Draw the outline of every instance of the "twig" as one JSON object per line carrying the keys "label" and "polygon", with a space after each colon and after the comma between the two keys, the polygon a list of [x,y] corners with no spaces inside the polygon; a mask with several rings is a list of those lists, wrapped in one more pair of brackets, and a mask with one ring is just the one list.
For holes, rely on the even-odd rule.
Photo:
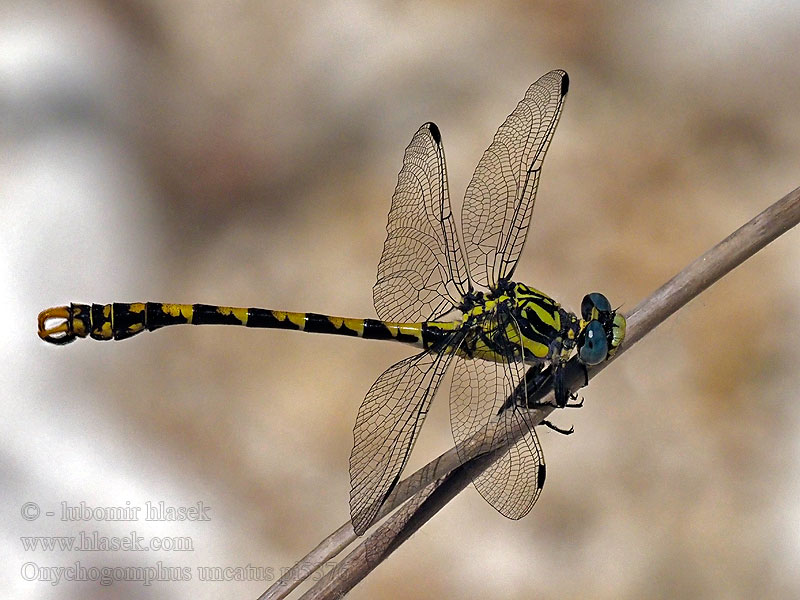
{"label": "twig", "polygon": [[[348,591],[470,483],[472,477],[486,468],[505,452],[505,448],[496,449],[459,466],[455,447],[402,482],[388,500],[379,518],[395,508],[413,493],[422,490],[337,565],[336,569],[326,574],[301,598],[316,600],[339,597]],[[772,205],[689,265],[635,308],[627,318],[628,329],[625,341],[613,359],[615,360],[676,311],[759,250],[800,222],[800,187]],[[312,568],[305,576],[337,554],[356,538],[348,522],[325,540],[299,563]],[[277,581],[261,598],[275,600],[284,597],[302,581],[303,577]],[[583,370],[574,359],[567,367],[566,380],[569,389],[576,389],[582,382]],[[544,407],[531,411],[535,422],[540,422],[552,411],[552,407]],[[590,370],[590,379],[606,367],[610,360]]]}

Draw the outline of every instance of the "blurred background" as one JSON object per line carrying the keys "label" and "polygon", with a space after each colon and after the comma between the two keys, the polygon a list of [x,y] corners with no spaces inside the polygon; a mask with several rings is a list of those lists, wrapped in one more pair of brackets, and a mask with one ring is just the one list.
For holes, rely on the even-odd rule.
{"label": "blurred background", "polygon": [[[358,405],[375,377],[410,351],[398,345],[288,332],[219,328],[174,328],[119,343],[78,342],[64,349],[46,345],[35,336],[38,311],[69,302],[153,301],[214,303],[374,317],[371,292],[402,152],[419,124],[432,119],[442,131],[456,213],[473,170],[497,128],[534,80],[551,68],[565,68],[572,77],[569,98],[545,165],[531,232],[516,275],[576,310],[585,292],[599,289],[628,312],[681,268],[800,183],[800,4],[764,2],[543,2],[349,2],[86,2],[5,4],[0,12],[0,267],[4,348],[2,367],[2,552],[9,598],[256,598],[272,581],[201,581],[200,567],[262,567],[275,578],[348,518],[348,460]],[[643,340],[584,390],[585,408],[554,415],[557,424],[577,429],[569,438],[541,430],[549,478],[535,511],[519,522],[507,521],[469,488],[352,592],[351,598],[561,598],[792,598],[800,596],[800,377],[794,343],[800,333],[800,231],[791,231],[737,269]],[[89,552],[25,549],[21,537],[93,534],[109,536],[178,536],[192,541],[188,552]],[[161,501],[170,506],[210,506],[206,522],[62,521],[62,506],[141,507]],[[85,567],[188,568],[190,581],[51,583],[45,567]],[[423,465],[451,446],[445,382],[408,467]]]}

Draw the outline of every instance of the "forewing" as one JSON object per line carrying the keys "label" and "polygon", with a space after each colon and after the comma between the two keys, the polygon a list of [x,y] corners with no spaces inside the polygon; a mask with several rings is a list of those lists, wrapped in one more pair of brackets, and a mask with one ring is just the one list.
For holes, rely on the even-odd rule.
{"label": "forewing", "polygon": [[546,74],[531,85],[525,96],[497,131],[491,144],[480,160],[466,192],[462,215],[462,225],[469,269],[473,282],[494,288],[500,279],[511,278],[526,238],[543,161],[561,114],[569,83],[568,73],[556,69]]}
{"label": "forewing", "polygon": [[368,529],[389,493],[397,482],[415,442],[431,401],[452,357],[452,351],[444,353],[433,353],[425,352],[398,362],[382,374],[370,389],[360,407],[354,429],[354,446],[350,459],[350,471],[351,483],[350,504],[352,523],[355,531],[359,536]]}
{"label": "forewing", "polygon": [[[545,470],[543,455],[534,427],[526,411],[514,406],[507,406],[506,402],[524,378],[525,365],[521,361],[497,362],[463,358],[459,356],[455,360],[454,376],[451,386],[451,425],[461,461],[465,462],[476,452],[488,452],[501,445],[509,447],[508,451],[482,473],[471,474],[473,483],[485,500],[503,515],[512,519],[519,519],[529,512],[537,500],[544,484]],[[486,321],[488,330],[498,325],[490,319]],[[512,333],[511,343],[519,340],[518,333]],[[465,445],[468,440],[481,440],[478,444]]]}
{"label": "forewing", "polygon": [[413,322],[424,320],[443,314],[459,304],[469,285],[463,252],[459,243],[450,204],[444,152],[439,131],[434,123],[425,123],[415,134],[406,150],[388,218],[387,237],[379,264],[377,281],[373,289],[374,304],[378,315],[383,320]]}

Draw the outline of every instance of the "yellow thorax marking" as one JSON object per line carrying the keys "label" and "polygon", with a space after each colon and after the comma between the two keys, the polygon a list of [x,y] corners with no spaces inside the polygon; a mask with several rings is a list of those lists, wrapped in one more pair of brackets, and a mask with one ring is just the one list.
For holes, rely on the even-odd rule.
{"label": "yellow thorax marking", "polygon": [[554,328],[555,330],[560,331],[561,328],[560,317],[557,311],[552,311],[543,307],[536,302],[526,302],[525,306],[528,310],[532,310],[542,322]]}
{"label": "yellow thorax marking", "polygon": [[[462,323],[467,322],[471,317],[494,311],[500,305],[504,303],[512,303],[516,309],[525,309],[534,312],[537,318],[557,331],[561,331],[562,327],[561,317],[558,311],[558,304],[545,294],[534,288],[521,284],[515,284],[512,294],[504,293],[494,298],[486,300],[484,304],[476,306],[463,314]],[[516,327],[508,323],[507,328],[507,336],[509,340],[515,340],[540,360],[548,357],[550,350],[549,346],[520,334]],[[501,361],[508,359],[493,350],[481,340],[476,344],[475,355],[485,359]],[[571,340],[576,336],[570,328],[566,334]],[[547,308],[547,303],[552,303],[552,308]],[[568,354],[570,350],[563,349]]]}
{"label": "yellow thorax marking", "polygon": [[466,322],[471,317],[480,315],[492,311],[500,304],[511,299],[506,293],[496,298],[487,301],[482,305],[477,305],[470,310],[464,313],[462,318],[462,322]]}

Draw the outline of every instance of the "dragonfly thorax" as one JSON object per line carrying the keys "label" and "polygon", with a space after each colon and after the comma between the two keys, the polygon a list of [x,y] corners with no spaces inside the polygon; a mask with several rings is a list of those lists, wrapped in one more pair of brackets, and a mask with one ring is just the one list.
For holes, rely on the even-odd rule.
{"label": "dragonfly thorax", "polygon": [[463,318],[461,326],[464,336],[460,342],[461,354],[470,358],[480,358],[497,362],[520,360],[533,364],[545,362],[564,364],[576,349],[579,361],[588,366],[595,365],[613,356],[625,336],[625,319],[613,309],[604,295],[597,293],[586,294],[582,303],[580,318],[562,307],[548,295],[527,285],[510,281],[503,281],[487,294],[472,291],[462,304]]}
{"label": "dragonfly thorax", "polygon": [[539,290],[520,283],[505,281],[487,294],[473,293],[463,307],[472,306],[463,313],[463,325],[467,333],[462,347],[467,356],[502,362],[512,358],[532,363],[557,360],[562,361],[567,359],[572,351],[580,331],[578,318],[564,309],[553,299]]}

